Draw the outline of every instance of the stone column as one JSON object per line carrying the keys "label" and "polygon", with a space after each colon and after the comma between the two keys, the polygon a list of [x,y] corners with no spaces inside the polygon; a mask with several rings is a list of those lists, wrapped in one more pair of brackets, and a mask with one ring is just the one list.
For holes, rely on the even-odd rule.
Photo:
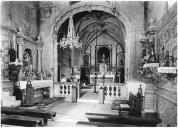
{"label": "stone column", "polygon": [[44,45],[44,41],[43,43],[42,39],[40,35],[38,37],[37,43],[38,42],[37,46],[38,60],[37,58],[38,62],[37,60],[38,64],[36,65],[38,65],[37,70],[40,74],[42,70],[42,46]]}
{"label": "stone column", "polygon": [[112,69],[115,69],[116,65],[116,45],[112,45]]}
{"label": "stone column", "polygon": [[91,48],[91,66],[94,67],[95,65],[95,45],[92,45]]}
{"label": "stone column", "polygon": [[41,60],[42,55],[41,57],[42,48],[41,45],[38,45],[37,47],[38,59],[37,58],[38,62],[37,60],[38,65],[37,70],[40,74],[41,72],[42,66],[41,63],[42,58]]}
{"label": "stone column", "polygon": [[[18,51],[18,57],[19,61],[23,63],[23,50],[24,40],[23,42],[24,38],[24,34],[22,33],[22,29],[20,28],[18,28],[17,37]],[[21,66],[21,68],[19,72],[18,81],[20,81],[22,77],[23,71],[23,66]]]}
{"label": "stone column", "polygon": [[54,82],[57,82],[58,80],[58,56],[59,56],[57,51],[58,49],[58,44],[57,39],[54,39],[53,42],[53,69],[54,67],[53,78]]}

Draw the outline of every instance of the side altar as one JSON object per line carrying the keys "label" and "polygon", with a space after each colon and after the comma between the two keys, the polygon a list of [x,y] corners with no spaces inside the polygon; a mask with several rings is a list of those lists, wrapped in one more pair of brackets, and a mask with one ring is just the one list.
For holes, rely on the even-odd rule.
{"label": "side altar", "polygon": [[[45,98],[53,98],[54,96],[53,81],[51,80],[32,80],[31,83],[32,86],[34,91],[33,100],[34,98],[34,103],[38,102],[44,99]],[[26,94],[26,89],[27,81],[20,81],[19,87],[22,92],[22,98],[23,96],[22,100],[25,100]]]}

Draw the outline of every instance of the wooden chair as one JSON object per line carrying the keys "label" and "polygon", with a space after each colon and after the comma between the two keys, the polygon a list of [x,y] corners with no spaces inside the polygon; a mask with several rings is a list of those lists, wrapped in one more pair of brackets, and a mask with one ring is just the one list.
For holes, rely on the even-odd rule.
{"label": "wooden chair", "polygon": [[142,105],[143,101],[142,95],[139,94],[139,93],[136,95],[131,94],[133,93],[129,93],[129,101],[125,101],[120,103],[119,106],[119,115],[122,115],[122,112],[127,111],[125,112],[129,112],[127,113],[134,115],[132,114],[136,115],[141,116]]}

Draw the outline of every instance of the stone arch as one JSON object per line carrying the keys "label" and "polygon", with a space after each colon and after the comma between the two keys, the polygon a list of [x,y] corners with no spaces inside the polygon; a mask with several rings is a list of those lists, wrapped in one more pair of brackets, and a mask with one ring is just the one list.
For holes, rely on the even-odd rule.
{"label": "stone arch", "polygon": [[[112,10],[114,6],[107,3],[108,2],[97,3],[99,2],[93,3],[95,2],[89,3],[84,2],[80,2],[73,5],[68,8],[63,10],[63,12],[60,12],[55,18],[53,22],[53,34],[55,34],[51,36],[55,37],[57,37],[56,35],[58,30],[65,21],[72,15],[76,14],[80,12],[86,11],[90,11],[94,10],[103,11],[111,14],[112,16],[113,14]],[[125,56],[127,56],[127,58],[125,58],[125,83],[128,79],[129,81],[129,75],[131,71],[130,68],[130,50],[129,46],[131,41],[131,23],[132,23],[128,16],[129,15],[124,12],[122,12],[119,8],[118,10],[117,8],[115,17],[123,23],[125,27],[126,33],[126,37],[124,41],[125,43]],[[57,82],[57,73],[58,69],[57,64],[58,66],[57,56],[57,47],[54,47],[54,52],[56,55],[54,55],[54,69],[55,69],[54,74],[54,78]],[[57,38],[56,38],[52,41],[54,41],[54,46],[57,46]]]}
{"label": "stone arch", "polygon": [[[112,16],[113,14],[112,10],[113,6],[114,5],[110,5],[106,2],[98,3],[91,3],[93,4],[89,3],[82,2],[80,3],[81,2],[78,3],[73,5],[66,9],[64,9],[62,13],[60,12],[55,18],[53,22],[53,34],[56,33],[62,24],[63,23],[72,15],[74,15],[81,12],[86,11],[90,11],[94,10],[103,11],[111,14]],[[115,16],[118,19],[124,24],[126,31],[126,37],[130,31],[131,20],[130,20],[128,16],[124,11],[124,14],[121,10],[117,9],[116,12],[117,12]]]}

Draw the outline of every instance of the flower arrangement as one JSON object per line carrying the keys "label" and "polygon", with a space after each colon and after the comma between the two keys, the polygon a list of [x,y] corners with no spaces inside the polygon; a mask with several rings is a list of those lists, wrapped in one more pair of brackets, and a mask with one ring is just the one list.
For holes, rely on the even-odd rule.
{"label": "flower arrangement", "polygon": [[50,76],[51,78],[51,74],[49,73],[34,72],[32,70],[32,66],[31,65],[27,65],[29,66],[24,67],[24,73],[26,78],[29,79],[30,78],[32,80],[45,80],[49,78]]}
{"label": "flower arrangement", "polygon": [[30,75],[31,79],[38,80],[45,80],[49,78],[50,76],[51,78],[51,74],[47,73],[31,72]]}
{"label": "flower arrangement", "polygon": [[159,79],[159,75],[156,73],[158,72],[157,69],[159,67],[159,63],[154,63],[153,59],[153,55],[148,54],[142,58],[141,63],[139,66],[137,73],[138,73],[138,76],[141,81],[150,82],[150,81],[155,82],[157,83]]}
{"label": "flower arrangement", "polygon": [[10,81],[15,82],[18,80],[18,75],[20,70],[20,66],[14,64],[10,64],[8,65],[9,73],[9,77]]}

